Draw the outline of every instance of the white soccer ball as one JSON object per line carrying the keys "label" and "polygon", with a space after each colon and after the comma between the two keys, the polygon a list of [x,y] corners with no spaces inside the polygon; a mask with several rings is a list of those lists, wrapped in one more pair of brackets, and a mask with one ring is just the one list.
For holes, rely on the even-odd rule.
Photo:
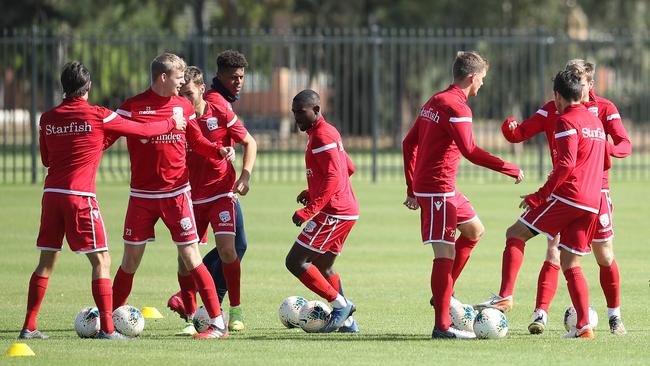
{"label": "white soccer ball", "polygon": [[301,308],[299,314],[299,325],[305,332],[312,333],[319,332],[325,325],[329,321],[331,310],[327,304],[317,300],[309,301]]}
{"label": "white soccer ball", "polygon": [[90,338],[95,336],[100,330],[100,318],[98,308],[94,307],[84,307],[77,315],[75,321],[75,330],[79,337],[84,338]]}
{"label": "white soccer ball", "polygon": [[473,330],[477,338],[486,339],[497,339],[505,337],[508,331],[508,322],[504,314],[499,310],[491,308],[487,308],[478,312],[474,321]]}
{"label": "white soccer ball", "polygon": [[450,311],[450,317],[454,327],[457,329],[471,332],[473,329],[474,320],[477,314],[476,310],[470,305],[466,304],[462,304],[455,306],[450,306],[449,313]]}
{"label": "white soccer ball", "polygon": [[307,304],[308,301],[304,298],[299,296],[291,296],[284,299],[279,308],[279,318],[281,322],[285,327],[290,328],[299,327],[299,313],[303,306]]}
{"label": "white soccer ball", "polygon": [[[567,307],[564,313],[564,325],[566,330],[569,331],[573,328],[575,328],[577,324],[577,314],[575,309],[572,305]],[[598,314],[590,305],[589,310],[589,322],[593,329],[595,329],[598,323]]]}
{"label": "white soccer ball", "polygon": [[140,310],[137,308],[130,305],[124,305],[114,310],[112,317],[115,329],[122,334],[131,337],[139,336],[143,331],[145,324],[145,320]]}
{"label": "white soccer ball", "polygon": [[207,330],[210,324],[211,319],[208,313],[206,308],[202,305],[196,311],[193,317],[193,323],[195,328],[198,333],[201,333]]}

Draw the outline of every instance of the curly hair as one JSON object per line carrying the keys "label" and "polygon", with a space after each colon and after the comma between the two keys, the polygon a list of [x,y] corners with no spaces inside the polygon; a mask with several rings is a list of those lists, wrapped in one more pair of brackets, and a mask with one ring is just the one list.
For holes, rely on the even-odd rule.
{"label": "curly hair", "polygon": [[235,50],[226,50],[217,55],[217,72],[223,71],[227,69],[240,68],[244,68],[248,67],[248,63],[245,56],[241,53]]}

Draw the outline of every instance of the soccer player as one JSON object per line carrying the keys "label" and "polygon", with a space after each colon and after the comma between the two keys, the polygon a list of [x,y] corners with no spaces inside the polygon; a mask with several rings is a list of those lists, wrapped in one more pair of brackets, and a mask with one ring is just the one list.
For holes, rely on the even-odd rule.
{"label": "soccer player", "polygon": [[[608,170],[603,172],[603,184],[601,188],[601,201],[598,217],[598,227],[592,242],[593,251],[600,270],[600,282],[607,302],[610,333],[623,336],[626,332],[620,313],[620,279],[618,267],[614,259],[613,246],[613,206],[609,191]],[[616,107],[611,101],[596,95],[593,90],[594,82],[594,65],[583,60],[575,59],[567,62],[567,69],[578,67],[584,68],[586,81],[582,101],[602,122],[606,136],[611,136],[614,145],[608,144],[609,156],[623,158],[631,155],[631,143]],[[528,328],[531,334],[541,334],[547,325],[549,307],[557,290],[560,254],[557,244],[559,237],[549,242],[546,259],[539,273],[536,304],[532,322]],[[512,118],[507,119],[502,126],[503,133],[507,140],[514,143],[521,142],[529,139],[544,130],[551,153],[554,139],[553,132],[558,115],[554,101],[549,101],[531,117],[520,124]]]}
{"label": "soccer player", "polygon": [[32,275],[29,284],[26,316],[19,338],[24,339],[45,339],[49,337],[36,328],[36,319],[65,236],[72,251],[85,254],[92,265],[92,295],[99,310],[101,331],[94,338],[107,339],[122,339],[127,338],[114,330],[112,319],[112,292],[110,276],[110,260],[105,229],[96,198],[95,177],[103,153],[104,141],[108,134],[127,135],[147,138],[176,129],[182,130],[186,123],[182,116],[174,116],[158,122],[153,122],[147,126],[126,120],[106,108],[90,105],[87,100],[91,86],[90,72],[80,61],[73,61],[64,65],[60,78],[65,96],[61,104],[41,116],[39,138],[42,163],[48,170],[45,180],[42,202],[41,224],[37,241],[37,249],[41,250],[39,263]]}
{"label": "soccer player", "polygon": [[593,338],[594,334],[588,320],[589,295],[587,283],[580,266],[580,257],[591,252],[590,243],[596,230],[597,220],[600,204],[600,192],[604,167],[607,141],[601,121],[581,103],[583,88],[583,74],[574,70],[564,70],[557,74],[554,80],[555,104],[559,113],[554,130],[554,167],[545,184],[536,192],[525,196],[520,206],[527,211],[506,231],[506,246],[503,254],[501,287],[499,294],[477,307],[494,307],[504,312],[511,310],[513,289],[523,258],[525,242],[542,232],[550,241],[559,234],[560,264],[567,281],[570,296],[577,313],[577,326],[566,334],[566,338]]}
{"label": "soccer player", "polygon": [[337,130],[323,118],[320,105],[320,96],[312,90],[303,90],[293,98],[292,109],[297,127],[308,134],[309,138],[305,154],[306,172],[308,187],[297,196],[297,201],[305,206],[294,213],[292,221],[297,227],[307,222],[286,257],[285,264],[288,270],[308,288],[331,303],[333,308],[330,318],[320,332],[328,333],[338,330],[342,332],[359,332],[358,324],[349,316],[356,310],[353,303],[344,297],[339,274],[332,268],[337,257],[341,254],[345,240],[358,218],[359,208],[349,177],[354,173],[354,165],[343,147],[341,136]]}
{"label": "soccer player", "polygon": [[[217,108],[221,113],[230,115],[234,111],[231,104],[239,99],[239,95],[244,84],[244,77],[245,69],[248,65],[245,55],[233,50],[227,50],[220,53],[217,58],[217,71],[212,81],[211,89],[206,91],[203,98]],[[203,262],[211,273],[216,286],[220,303],[222,303],[227,291],[227,287],[222,266],[222,260],[216,247],[204,256]],[[236,221],[235,238],[235,250],[240,263],[243,259],[247,246],[243,217],[239,199],[235,198]],[[240,307],[231,308],[229,316],[229,328],[236,331],[244,328],[243,319]],[[168,307],[183,317],[187,312],[184,307],[180,291],[169,298]],[[243,171],[235,185],[235,193],[245,195],[249,188],[249,172]],[[256,145],[248,144],[244,151],[244,161],[252,159],[251,168],[254,161],[254,155],[256,151]],[[201,238],[202,243],[207,243],[207,235]],[[194,327],[186,327],[190,332]]]}
{"label": "soccer player", "polygon": [[[187,154],[187,163],[190,173],[190,184],[193,188],[192,193],[193,209],[197,226],[197,233],[200,238],[206,236],[208,225],[211,225],[215,235],[216,247],[220,256],[230,302],[229,331],[243,331],[244,327],[240,305],[240,263],[235,248],[235,224],[238,219],[235,207],[236,197],[234,192],[236,173],[233,165],[224,160],[207,159],[191,151]],[[180,93],[192,103],[197,117],[197,123],[203,135],[218,146],[230,146],[233,141],[244,146],[243,168],[238,183],[241,184],[239,192],[244,195],[249,191],[248,183],[255,161],[257,146],[253,138],[230,109],[222,109],[204,100],[205,85],[202,72],[198,67],[190,66],[185,71],[185,82]],[[196,308],[194,283],[188,271],[180,270],[179,281],[183,286],[181,292],[186,318],[190,319]],[[190,335],[194,327],[190,323],[186,328]]]}
{"label": "soccer player", "polygon": [[[510,176],[518,183],[523,179],[523,171],[515,165],[504,161],[488,153],[475,145],[472,129],[472,112],[467,103],[467,99],[477,95],[488,69],[488,61],[477,53],[460,51],[457,55],[453,65],[453,84],[443,91],[434,95],[424,104],[413,126],[403,141],[403,151],[405,175],[407,186],[407,197],[403,205],[412,210],[421,209],[421,232],[423,244],[432,244],[435,258],[432,265],[431,286],[435,311],[435,325],[432,332],[432,338],[474,338],[474,334],[453,328],[449,316],[449,307],[454,284],[468,259],[471,251],[484,230],[483,226],[467,198],[456,189],[456,176],[461,154],[473,163]],[[460,231],[459,239],[455,238],[456,228]]]}
{"label": "soccer player", "polygon": [[170,231],[184,266],[190,273],[210,317],[210,325],[205,332],[195,335],[195,338],[221,338],[229,335],[222,316],[213,280],[201,259],[197,244],[198,240],[195,221],[191,206],[189,176],[186,166],[186,143],[195,151],[207,157],[218,160],[228,159],[234,150],[214,145],[204,138],[196,123],[196,116],[191,102],[177,94],[184,83],[185,62],[175,54],[163,53],[151,62],[151,87],[143,93],[128,99],[118,108],[117,113],[144,124],[162,116],[183,115],[188,121],[186,133],[171,133],[157,136],[151,139],[128,138],[127,143],[131,165],[131,191],[125,221],[124,236],[125,249],[121,265],[115,276],[113,288],[113,304],[115,308],[125,304],[132,287],[133,279],[144,253],[147,243],[155,239],[154,224],[161,218]]}

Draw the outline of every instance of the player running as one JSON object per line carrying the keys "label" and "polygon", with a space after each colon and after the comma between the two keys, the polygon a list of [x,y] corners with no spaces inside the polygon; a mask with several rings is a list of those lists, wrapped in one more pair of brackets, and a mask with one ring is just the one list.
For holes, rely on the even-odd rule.
{"label": "player running", "polygon": [[[227,286],[230,306],[229,317],[229,331],[243,331],[244,327],[240,305],[240,265],[235,246],[235,230],[238,217],[235,209],[236,201],[234,190],[236,183],[236,172],[231,163],[224,160],[207,159],[191,151],[187,154],[187,163],[190,173],[190,183],[192,187],[192,200],[197,229],[197,233],[200,238],[207,238],[207,228],[211,225],[215,236],[216,248],[221,258],[223,273]],[[206,138],[218,146],[231,146],[233,141],[244,146],[244,156],[241,177],[238,181],[241,194],[245,195],[249,189],[248,183],[255,161],[257,146],[255,141],[232,111],[205,101],[202,96],[205,91],[203,74],[199,68],[190,65],[185,71],[185,83],[181,89],[180,94],[192,103],[197,117],[197,124]],[[187,271],[179,270],[179,280],[186,317],[189,321],[196,308],[195,287],[192,278]],[[193,325],[189,324],[184,331],[192,333]]]}
{"label": "player running", "polygon": [[590,243],[596,230],[604,165],[606,166],[606,138],[601,121],[581,103],[583,88],[583,71],[565,70],[558,73],[554,80],[555,104],[559,113],[554,130],[554,167],[545,184],[536,192],[526,196],[519,206],[528,210],[506,231],[506,246],[503,253],[501,289],[497,295],[477,307],[494,307],[504,312],[512,310],[512,295],[517,275],[523,260],[525,242],[542,232],[550,240],[559,235],[560,265],[567,281],[570,296],[577,313],[577,326],[566,334],[566,338],[593,338],[594,334],[588,320],[589,295],[587,283],[580,266],[580,257],[591,252]]}
{"label": "player running", "polygon": [[[110,273],[110,258],[105,228],[96,198],[95,179],[107,135],[125,135],[149,138],[175,129],[184,130],[187,121],[180,115],[146,125],[126,120],[108,109],[98,106],[91,106],[87,101],[91,85],[90,72],[80,61],[73,61],[64,65],[60,78],[65,96],[61,104],[41,116],[39,135],[40,152],[43,165],[48,168],[42,201],[41,223],[36,248],[41,250],[39,263],[32,275],[29,284],[26,316],[19,338],[24,339],[48,339],[47,335],[37,330],[36,319],[65,236],[72,252],[86,254],[92,266],[92,293],[100,315],[100,332],[94,337],[101,339],[125,339],[125,336],[114,330],[112,319],[113,306]],[[163,118],[156,115],[156,120]]]}
{"label": "player running", "polygon": [[287,269],[308,288],[331,303],[333,309],[329,320],[320,332],[329,333],[337,330],[341,332],[359,332],[359,327],[351,315],[356,310],[353,303],[344,297],[339,274],[332,268],[337,257],[341,254],[344,243],[359,216],[359,207],[349,178],[354,172],[354,165],[343,147],[341,136],[334,126],[326,122],[321,113],[319,94],[311,90],[303,90],[293,98],[292,109],[298,129],[308,134],[309,138],[305,154],[306,172],[308,187],[297,196],[297,201],[305,206],[294,213],[292,220],[297,227],[307,222],[287,255],[285,263]]}
{"label": "player running", "polygon": [[[424,244],[432,244],[435,258],[432,265],[431,286],[435,311],[435,325],[432,332],[432,338],[475,338],[474,334],[451,327],[449,309],[454,283],[467,261],[471,251],[485,229],[468,199],[456,189],[456,176],[461,155],[473,163],[515,178],[515,184],[523,180],[523,171],[514,164],[506,162],[492,155],[475,145],[472,129],[472,112],[467,103],[467,99],[477,95],[488,69],[488,62],[477,52],[461,52],[457,54],[453,67],[453,84],[443,91],[434,95],[423,106],[416,121],[403,142],[404,167],[407,186],[407,195],[404,205],[411,210],[421,209],[421,235]],[[459,239],[455,238],[456,228],[460,231]]]}
{"label": "player running", "polygon": [[212,159],[221,160],[227,159],[233,152],[232,148],[228,149],[214,145],[204,138],[196,124],[196,118],[192,103],[177,95],[184,82],[185,61],[173,54],[163,53],[151,62],[151,87],[143,93],[128,99],[118,108],[117,113],[144,124],[162,116],[183,115],[188,121],[186,133],[171,133],[157,136],[151,139],[128,138],[127,143],[131,164],[131,191],[125,221],[124,237],[125,249],[121,265],[115,276],[113,288],[113,304],[115,308],[125,304],[132,287],[134,277],[148,242],[155,240],[154,224],[161,218],[170,232],[184,266],[188,269],[210,317],[210,325],[205,332],[195,335],[195,338],[221,338],[229,335],[222,316],[213,280],[201,259],[197,244],[198,240],[195,221],[191,206],[189,177],[186,165],[186,141],[192,150]]}
{"label": "player running", "polygon": [[[613,206],[609,191],[608,174],[607,169],[603,174],[598,225],[592,244],[596,260],[600,268],[600,282],[607,302],[610,333],[618,335],[627,334],[620,313],[620,279],[618,267],[614,259],[613,246]],[[577,59],[567,62],[567,70],[576,67],[584,68],[586,81],[581,102],[601,120],[606,136],[611,136],[614,145],[608,144],[609,156],[623,158],[631,155],[631,143],[616,107],[611,101],[596,95],[593,90],[594,82],[594,64]],[[541,334],[546,328],[549,308],[557,289],[560,258],[560,253],[557,245],[559,238],[554,238],[549,244],[545,261],[541,268],[538,280],[537,296],[533,320],[528,328],[531,334]],[[531,117],[520,124],[512,118],[507,119],[502,126],[503,133],[507,140],[513,143],[526,141],[544,130],[550,150],[553,156],[554,129],[558,114],[554,101],[549,101]]]}

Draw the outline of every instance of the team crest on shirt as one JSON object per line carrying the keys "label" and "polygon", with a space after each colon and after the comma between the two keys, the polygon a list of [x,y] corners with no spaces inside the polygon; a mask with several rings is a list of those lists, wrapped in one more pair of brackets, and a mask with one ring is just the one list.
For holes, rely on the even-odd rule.
{"label": "team crest on shirt", "polygon": [[313,231],[316,227],[317,226],[316,222],[312,221],[309,221],[306,225],[304,229],[305,232],[309,233],[313,232]]}
{"label": "team crest on shirt", "polygon": [[598,116],[598,107],[589,107],[588,110],[593,113],[597,118]]}
{"label": "team crest on shirt", "polygon": [[218,122],[217,118],[211,117],[209,118],[208,118],[206,122],[207,128],[211,131],[216,130],[218,127]]}
{"label": "team crest on shirt", "polygon": [[609,215],[607,214],[603,214],[599,216],[599,221],[602,227],[608,227],[610,223]]}
{"label": "team crest on shirt", "polygon": [[186,231],[192,228],[192,223],[190,218],[189,217],[185,217],[180,220],[180,225],[183,230]]}
{"label": "team crest on shirt", "polygon": [[231,216],[229,212],[227,211],[222,211],[219,213],[219,217],[222,222],[227,222],[231,220]]}

